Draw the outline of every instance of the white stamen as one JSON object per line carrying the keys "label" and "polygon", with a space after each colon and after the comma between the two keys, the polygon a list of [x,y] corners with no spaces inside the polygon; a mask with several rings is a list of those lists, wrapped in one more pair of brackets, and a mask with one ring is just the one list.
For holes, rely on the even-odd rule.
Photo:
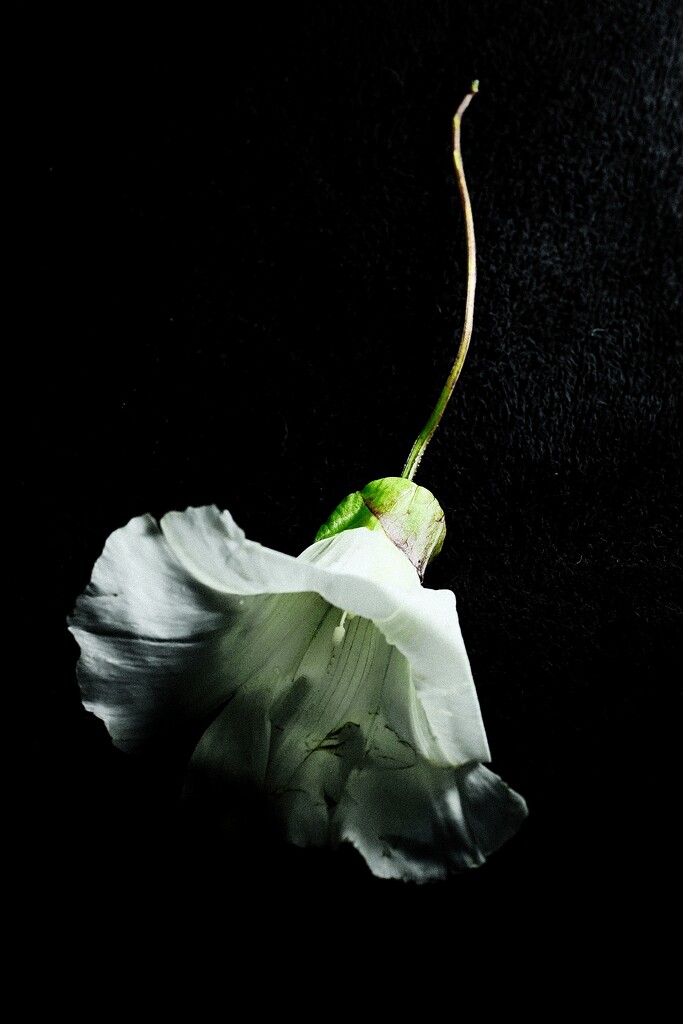
{"label": "white stamen", "polygon": [[343,640],[345,636],[345,630],[344,623],[349,613],[347,611],[343,611],[340,622],[334,629],[332,639],[334,645],[339,645]]}

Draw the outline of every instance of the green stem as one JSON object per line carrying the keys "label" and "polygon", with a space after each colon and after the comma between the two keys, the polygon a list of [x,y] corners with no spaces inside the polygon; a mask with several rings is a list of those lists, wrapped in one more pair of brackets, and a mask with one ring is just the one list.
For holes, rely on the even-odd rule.
{"label": "green stem", "polygon": [[468,264],[466,304],[463,328],[460,343],[453,366],[433,411],[423,429],[416,439],[402,473],[402,478],[412,480],[428,444],[436,430],[459,377],[466,357],[472,335],[476,281],[476,251],[473,218],[471,204],[463,167],[460,139],[462,117],[473,97],[478,91],[479,81],[474,81],[469,92],[462,101],[453,118],[453,158],[458,186],[465,219]]}

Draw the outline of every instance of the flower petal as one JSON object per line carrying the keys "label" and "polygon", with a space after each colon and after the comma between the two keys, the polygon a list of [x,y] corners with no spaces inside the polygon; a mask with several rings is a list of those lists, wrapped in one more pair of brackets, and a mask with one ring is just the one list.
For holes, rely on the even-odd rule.
{"label": "flower petal", "polygon": [[335,586],[340,594],[346,593],[351,579],[360,587],[366,599],[375,598],[376,606],[368,611],[389,614],[394,611],[393,601],[382,603],[382,584],[420,592],[419,577],[409,561],[382,533],[359,528],[313,544],[297,558],[265,547],[247,539],[227,511],[220,512],[214,505],[168,513],[161,520],[161,529],[173,554],[191,576],[219,593],[244,596],[264,593],[317,592],[323,582],[328,593],[324,595],[331,604],[344,607],[335,597]]}
{"label": "flower petal", "polygon": [[[233,788],[236,783],[253,785],[268,795],[288,837],[301,845],[329,842],[330,812],[341,798],[349,771],[362,763],[386,688],[395,684],[397,672],[389,667],[395,661],[402,662],[398,672],[408,676],[404,661],[369,620],[352,619],[343,645],[333,643],[333,631],[340,617],[339,610],[329,606],[322,621],[315,620],[316,630],[298,664],[269,678],[262,671],[239,690],[202,736],[191,761],[188,794],[217,800],[219,814],[224,804],[220,787]],[[296,595],[286,596],[293,630],[303,628]],[[310,636],[312,622],[303,627]]]}
{"label": "flower petal", "polygon": [[[429,881],[479,864],[517,830],[526,814],[525,802],[492,773],[473,762],[456,769],[427,762],[402,731],[411,719],[399,710],[412,687],[408,662],[371,621],[352,619],[342,645],[335,646],[330,639],[340,612],[330,606],[293,676],[259,684],[253,679],[236,694],[206,731],[196,748],[190,766],[186,796],[202,800],[220,820],[231,816],[237,787],[252,786],[267,797],[270,810],[286,838],[302,846],[351,842],[364,857],[373,873],[381,877]],[[293,620],[297,609],[292,602],[290,614]]]}
{"label": "flower petal", "polygon": [[526,802],[496,775],[480,764],[469,764],[456,769],[439,767],[422,761],[398,771],[389,771],[374,755],[349,775],[344,796],[335,813],[334,836],[337,840],[351,842],[363,856],[374,874],[380,877],[425,882],[444,878],[449,872],[456,873],[482,864],[487,857],[516,833],[527,814]]}
{"label": "flower petal", "polygon": [[[84,706],[103,719],[116,745],[129,751],[202,717],[218,707],[264,665],[263,646],[277,653],[277,662],[297,664],[311,639],[305,631],[283,630],[278,595],[243,597],[222,593],[201,583],[177,560],[153,517],[143,515],[111,535],[94,569],[91,583],[78,600],[68,625],[82,649],[77,670]],[[317,603],[321,617],[327,606],[317,595],[303,594],[298,597],[299,607]]]}
{"label": "flower petal", "polygon": [[308,590],[319,594],[331,604],[375,622],[390,643],[396,646],[410,662],[415,693],[411,695],[411,705],[419,704],[426,714],[426,730],[419,714],[414,717],[415,740],[423,754],[438,763],[456,765],[472,760],[489,761],[490,755],[473,679],[458,621],[454,595],[448,591],[434,591],[422,587],[411,563],[381,532],[355,528],[309,546],[296,560],[247,540],[228,514],[213,508],[168,514],[162,521],[162,529],[177,556],[190,571],[209,585],[226,592],[246,594]]}
{"label": "flower petal", "polygon": [[149,516],[137,518],[110,537],[69,623],[81,647],[78,674],[85,706],[104,719],[116,745],[128,749],[218,711],[192,758],[188,789],[218,791],[226,782],[245,781],[265,793],[280,815],[290,839],[300,844],[350,841],[359,849],[376,875],[423,880],[478,863],[516,830],[526,811],[523,800],[477,762],[488,758],[488,748],[452,593],[424,590],[410,561],[380,531],[350,530],[314,544],[296,559],[248,541],[228,513],[209,506],[166,515],[159,525]]}
{"label": "flower petal", "polygon": [[[354,529],[314,544],[297,559],[247,540],[230,515],[211,506],[166,514],[159,527],[151,517],[141,517],[113,534],[95,568],[90,589],[79,599],[70,626],[83,650],[78,670],[85,706],[104,719],[119,747],[138,745],[148,734],[168,728],[183,715],[198,716],[217,707],[243,684],[268,649],[263,623],[274,613],[277,594],[318,594],[325,602],[374,622],[388,641],[406,657],[411,669],[412,685],[391,714],[403,720],[401,727],[424,756],[437,763],[454,765],[490,757],[470,669],[451,592],[424,590],[411,563],[381,532]],[[290,662],[307,639],[293,628],[286,636],[276,630],[278,646],[291,645]]]}
{"label": "flower petal", "polygon": [[[329,541],[319,542],[306,550],[299,558],[313,560],[317,567],[336,571],[333,587],[325,581],[318,581],[319,591],[334,604],[372,620],[388,642],[402,652],[410,667],[412,684],[392,713],[404,720],[401,734],[412,738],[423,755],[438,764],[457,765],[470,761],[489,761],[490,754],[470,666],[459,625],[454,594],[449,591],[434,591],[422,587],[407,558],[381,533],[359,529],[346,531]],[[370,570],[374,589],[369,594],[358,583]],[[410,715],[410,727],[405,718],[406,710]]]}

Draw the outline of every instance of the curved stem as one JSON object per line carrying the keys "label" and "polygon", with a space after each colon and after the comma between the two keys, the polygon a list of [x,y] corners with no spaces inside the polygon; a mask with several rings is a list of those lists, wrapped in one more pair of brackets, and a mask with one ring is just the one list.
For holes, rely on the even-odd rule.
{"label": "curved stem", "polygon": [[453,158],[458,186],[465,220],[467,248],[467,289],[464,322],[460,343],[453,366],[433,411],[423,429],[416,439],[402,473],[402,477],[412,481],[426,448],[438,425],[461,372],[467,353],[472,335],[476,281],[476,250],[472,209],[463,167],[460,139],[461,120],[474,95],[478,92],[478,81],[474,81],[470,91],[462,101],[453,118]]}

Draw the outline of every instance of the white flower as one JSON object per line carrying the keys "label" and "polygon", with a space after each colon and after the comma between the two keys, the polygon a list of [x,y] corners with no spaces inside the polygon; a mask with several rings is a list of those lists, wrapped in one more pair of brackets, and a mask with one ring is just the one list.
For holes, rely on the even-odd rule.
{"label": "white flower", "polygon": [[189,779],[210,779],[215,798],[229,800],[229,784],[244,781],[264,792],[292,842],[302,845],[353,843],[376,876],[427,881],[477,864],[515,833],[526,814],[525,801],[480,763],[491,759],[452,592],[424,589],[414,566],[382,530],[350,529],[313,544],[296,559],[247,540],[228,513],[211,506],[166,514],[159,524],[149,516],[136,518],[109,538],[86,591],[78,600],[69,625],[82,650],[77,670],[85,707],[104,720],[115,744],[125,750],[140,749],[192,720],[207,725],[190,761]]}

